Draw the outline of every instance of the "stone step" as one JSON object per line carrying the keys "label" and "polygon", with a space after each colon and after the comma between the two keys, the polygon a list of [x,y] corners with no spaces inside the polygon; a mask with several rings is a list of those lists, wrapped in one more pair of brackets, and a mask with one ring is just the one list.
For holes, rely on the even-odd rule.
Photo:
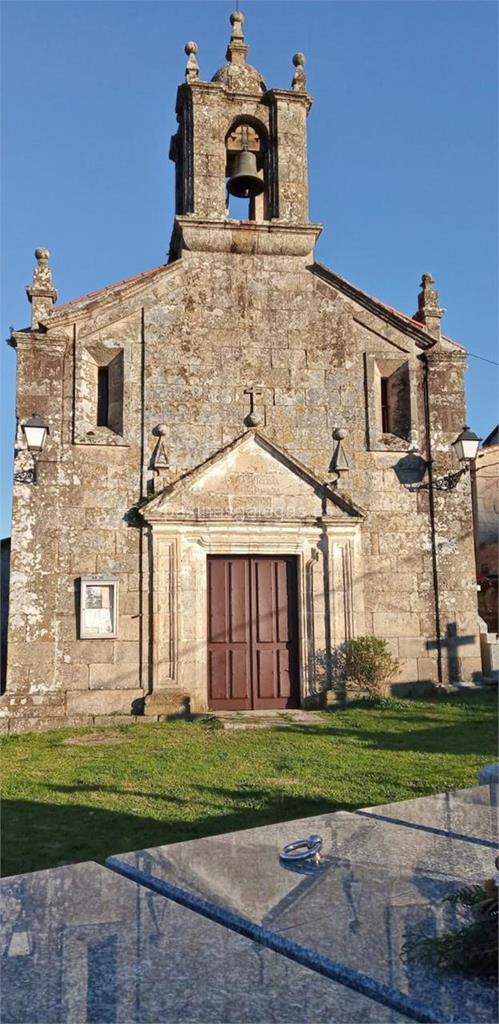
{"label": "stone step", "polygon": [[65,695],[66,699],[66,712],[68,717],[85,716],[114,716],[119,714],[127,716],[141,714],[143,710],[144,694],[143,688],[110,689],[95,689],[67,691]]}
{"label": "stone step", "polygon": [[263,729],[272,729],[285,730],[291,728],[294,723],[281,720],[268,718],[268,719],[257,721],[222,721],[224,731],[245,731]]}
{"label": "stone step", "polygon": [[311,725],[317,722],[320,712],[306,711],[298,709],[280,712],[272,710],[233,712],[219,712],[212,714],[211,718],[220,722],[226,731],[243,731],[268,728],[281,730],[292,728],[295,724],[306,725]]}
{"label": "stone step", "polygon": [[18,716],[0,719],[0,736],[10,736],[34,732],[43,732],[68,728],[81,728],[91,726],[115,726],[125,724],[131,725],[133,724],[150,723],[152,719],[146,719],[142,716],[116,714],[112,715],[74,715],[62,717],[55,717],[48,714],[44,716],[32,717],[24,717]]}

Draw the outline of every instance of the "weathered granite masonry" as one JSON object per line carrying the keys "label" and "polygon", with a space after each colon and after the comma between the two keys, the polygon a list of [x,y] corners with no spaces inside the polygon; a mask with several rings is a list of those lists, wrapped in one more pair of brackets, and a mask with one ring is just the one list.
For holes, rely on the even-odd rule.
{"label": "weathered granite masonry", "polygon": [[[46,250],[38,250],[33,286],[28,291],[33,313],[31,328],[12,334],[18,356],[17,433],[11,563],[8,681],[0,715],[23,728],[139,709],[146,694],[146,711],[176,710],[187,697],[196,711],[207,708],[206,629],[206,555],[214,553],[295,554],[298,560],[300,689],[302,704],[312,700],[323,684],[317,657],[356,633],[372,632],[387,639],[403,664],[397,686],[471,680],[480,667],[469,475],[453,480],[457,465],[451,443],[464,425],[464,350],[440,334],[441,311],[430,275],[426,274],[414,319],[385,306],[313,260],[313,247],[321,226],[308,223],[306,119],[312,101],[306,90],[303,55],[296,54],[292,89],[268,90],[258,72],[247,63],[241,13],[235,12],[226,63],[209,82],[201,81],[195,43],[187,44],[186,80],[177,95],[178,131],[172,141],[177,204],[170,263],[57,308]],[[117,638],[79,639],[79,577],[86,574],[112,574],[120,584]],[[241,221],[229,218],[224,185],[235,155],[246,146],[253,153],[264,190]],[[21,426],[33,412],[47,421],[50,431],[33,484],[33,463]],[[99,416],[99,372],[107,366],[107,426]]]}

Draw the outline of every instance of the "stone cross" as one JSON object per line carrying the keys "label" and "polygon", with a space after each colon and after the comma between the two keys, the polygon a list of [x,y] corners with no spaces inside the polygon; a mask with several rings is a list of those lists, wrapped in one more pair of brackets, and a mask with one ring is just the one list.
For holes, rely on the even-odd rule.
{"label": "stone cross", "polygon": [[258,426],[261,422],[262,417],[255,409],[255,396],[258,397],[262,395],[262,390],[257,388],[252,387],[244,390],[244,394],[249,395],[250,397],[250,411],[245,420],[246,424],[251,427]]}
{"label": "stone cross", "polygon": [[455,683],[461,681],[461,668],[458,648],[463,645],[473,644],[475,641],[475,637],[471,635],[463,636],[458,636],[456,623],[452,622],[447,624],[446,637],[439,640],[432,640],[427,642],[427,649],[431,650],[435,649],[440,651],[447,648],[448,666],[448,680],[450,685]]}
{"label": "stone cross", "polygon": [[445,310],[439,306],[439,292],[433,287],[434,281],[431,273],[423,273],[421,283],[421,290],[418,296],[418,310],[413,318],[423,324],[431,335],[439,339],[441,330],[440,323],[441,319],[445,313]]}

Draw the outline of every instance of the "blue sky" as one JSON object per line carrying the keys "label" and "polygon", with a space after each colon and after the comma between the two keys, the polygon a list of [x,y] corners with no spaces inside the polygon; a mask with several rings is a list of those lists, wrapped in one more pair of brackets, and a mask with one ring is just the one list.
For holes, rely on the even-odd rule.
{"label": "blue sky", "polygon": [[[477,355],[496,361],[497,103],[497,6],[487,0],[348,0],[247,0],[242,6],[250,61],[261,71],[268,85],[290,87],[293,52],[303,50],[307,57],[308,87],[315,100],[309,119],[310,219],[325,224],[315,257],[371,294],[411,315],[416,309],[421,272],[431,270],[447,312],[442,329]],[[185,70],[184,42],[196,39],[202,78],[209,79],[224,60],[232,4],[215,0],[172,2],[42,2],[3,3],[3,236],[2,336],[29,323],[30,311],[23,288],[31,280],[36,245],[49,246],[55,283],[62,302],[165,261],[173,215],[173,166],[168,159],[169,138],[175,130],[175,94]],[[9,533],[11,464],[15,421],[15,355],[3,342],[1,436],[4,461],[0,533]],[[467,386],[470,425],[484,437],[497,418],[496,367],[470,357]]]}

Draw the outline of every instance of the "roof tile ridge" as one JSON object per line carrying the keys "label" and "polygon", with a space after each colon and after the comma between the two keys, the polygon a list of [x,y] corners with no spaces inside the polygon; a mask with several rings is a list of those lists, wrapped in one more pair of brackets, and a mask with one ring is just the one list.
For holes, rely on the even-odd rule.
{"label": "roof tile ridge", "polygon": [[[319,261],[315,261],[313,265],[342,281],[348,286],[354,290],[363,294],[369,299],[385,309],[411,324],[423,333],[428,334],[420,323],[408,314],[404,313],[356,285]],[[441,340],[446,341],[465,351],[465,346],[448,336],[442,334]],[[429,339],[432,336],[428,335]]]}
{"label": "roof tile ridge", "polygon": [[165,263],[131,276],[89,292],[68,301],[64,303],[53,307],[51,317],[69,307],[94,299],[98,296],[115,290],[121,287],[152,276],[175,265],[174,263],[169,264]]}

